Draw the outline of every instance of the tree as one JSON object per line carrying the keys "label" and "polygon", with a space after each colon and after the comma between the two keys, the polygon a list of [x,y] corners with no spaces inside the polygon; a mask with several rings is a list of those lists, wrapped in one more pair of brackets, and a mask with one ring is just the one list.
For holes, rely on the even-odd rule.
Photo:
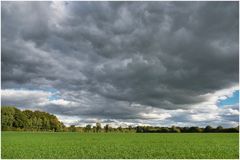
{"label": "tree", "polygon": [[62,131],[64,131],[65,127],[66,128],[63,122],[60,122],[61,130]]}
{"label": "tree", "polygon": [[86,124],[85,131],[88,132],[91,130],[91,125],[89,123],[87,126]]}
{"label": "tree", "polygon": [[189,129],[191,128],[187,127],[183,127],[182,129],[181,127],[181,132],[185,132],[183,133],[189,132]]}
{"label": "tree", "polygon": [[96,126],[93,126],[91,130],[93,130],[91,131],[95,133],[96,131]]}
{"label": "tree", "polygon": [[35,130],[37,130],[37,117],[34,116],[32,119],[32,128]]}
{"label": "tree", "polygon": [[42,119],[41,118],[37,118],[37,128],[38,130],[42,130],[43,122],[42,124]]}
{"label": "tree", "polygon": [[49,118],[48,120],[45,116],[43,119],[42,126],[43,124],[43,129],[47,131],[50,130],[50,123]]}
{"label": "tree", "polygon": [[105,132],[108,132],[109,130],[109,125],[107,123],[104,127]]}
{"label": "tree", "polygon": [[189,132],[194,132],[192,133],[197,132],[202,132],[202,130],[198,127],[190,127],[189,130]]}
{"label": "tree", "polygon": [[212,127],[208,125],[208,126],[205,127],[204,132],[210,132],[214,129]]}
{"label": "tree", "polygon": [[131,125],[129,125],[128,128],[129,132],[130,131],[133,129]]}
{"label": "tree", "polygon": [[141,126],[137,126],[136,129],[137,134],[138,133],[142,133],[143,131],[143,127]]}
{"label": "tree", "polygon": [[14,116],[13,127],[17,128],[21,128],[21,129],[25,127],[26,127],[27,122],[27,118],[25,114],[22,113],[19,109],[15,108],[15,112]]}
{"label": "tree", "polygon": [[2,130],[7,130],[12,128],[13,126],[15,111],[14,107],[2,107],[1,110],[1,124],[2,122],[1,126]]}
{"label": "tree", "polygon": [[76,128],[75,125],[71,125],[69,128],[69,131],[74,132],[76,132]]}
{"label": "tree", "polygon": [[123,132],[123,130],[121,126],[120,126],[117,128],[119,132]]}
{"label": "tree", "polygon": [[56,117],[52,115],[50,120],[50,124],[51,130],[56,131],[58,132],[62,130],[62,126]]}
{"label": "tree", "polygon": [[96,130],[98,133],[101,129],[101,125],[98,121],[96,124]]}
{"label": "tree", "polygon": [[160,130],[162,130],[162,132],[166,133],[164,132],[169,132],[169,129],[166,127],[164,127]]}
{"label": "tree", "polygon": [[218,126],[216,129],[216,132],[222,132],[223,131],[223,127],[222,126]]}

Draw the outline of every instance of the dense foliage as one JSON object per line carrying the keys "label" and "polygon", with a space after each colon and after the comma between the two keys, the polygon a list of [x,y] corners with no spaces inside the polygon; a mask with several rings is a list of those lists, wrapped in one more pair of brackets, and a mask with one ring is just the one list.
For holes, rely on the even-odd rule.
{"label": "dense foliage", "polygon": [[210,126],[206,126],[205,128],[195,127],[179,127],[175,126],[169,127],[163,127],[143,126],[139,126],[135,127],[129,126],[124,128],[122,127],[114,128],[107,124],[102,127],[98,121],[94,127],[89,124],[84,127],[77,127],[74,125],[68,126],[70,127],[65,127],[64,124],[59,121],[56,116],[50,114],[45,112],[35,111],[26,110],[22,111],[14,107],[1,107],[1,120],[2,124],[1,126],[3,131],[10,130],[44,131],[56,131],[79,132],[117,132],[122,132],[126,133],[130,132],[145,133],[181,133],[179,132],[186,133],[199,133],[203,132],[208,133],[208,132],[215,133],[220,132],[218,133],[229,132],[235,132],[235,133],[239,132],[239,127],[231,128],[224,128],[221,126],[214,128]]}
{"label": "dense foliage", "polygon": [[127,158],[132,159],[205,159],[239,159],[239,139],[237,133],[210,133],[212,134],[203,133],[199,134],[195,133],[182,134],[174,133],[168,134],[170,133],[155,134],[157,133],[147,134],[127,133],[123,134],[117,133],[99,133],[97,134],[91,133],[65,132],[50,133],[14,132],[2,132],[2,140],[1,157],[4,159],[57,159],[115,159],[123,159]]}
{"label": "dense foliage", "polygon": [[65,127],[64,124],[59,121],[56,116],[50,114],[45,112],[35,111],[26,110],[22,111],[14,107],[1,107],[1,129],[4,131],[10,130],[14,130],[19,131],[17,130],[34,131],[63,131],[64,127]]}
{"label": "dense foliage", "polygon": [[237,133],[239,132],[239,128],[238,127],[232,128],[224,128],[221,126],[214,128],[210,126],[206,126],[205,128],[195,127],[174,127],[176,126],[168,127],[163,127],[143,126],[139,126],[135,127],[129,126],[125,128],[120,127],[114,128],[110,127],[108,124],[106,125],[102,128],[98,127],[99,125],[99,123],[97,123],[96,126],[86,125],[86,127],[76,127],[73,125],[67,128],[65,128],[66,131],[79,132],[94,132],[92,133],[99,132],[119,132],[128,133],[132,132],[141,133]]}
{"label": "dense foliage", "polygon": [[224,133],[231,132],[235,133],[239,132],[239,127],[231,128],[224,128],[221,126],[217,126],[219,127],[214,128],[210,126],[206,126],[205,128],[195,127],[179,127],[173,126],[169,128],[170,127],[161,127],[143,126],[137,126],[136,128],[136,132],[141,133],[181,133],[179,132],[186,133],[199,133],[203,132],[208,133],[217,133],[217,132],[221,133],[226,132]]}

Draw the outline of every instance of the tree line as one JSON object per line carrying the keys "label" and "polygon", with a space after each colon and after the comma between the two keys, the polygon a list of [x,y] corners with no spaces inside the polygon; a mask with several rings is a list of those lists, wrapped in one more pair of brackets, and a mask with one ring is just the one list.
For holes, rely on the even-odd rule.
{"label": "tree line", "polygon": [[7,107],[1,107],[1,128],[3,131],[12,130],[19,131],[23,130],[28,131],[52,131],[56,132],[59,131],[63,131],[64,127],[65,127],[63,123],[58,120],[56,116],[45,112],[38,111],[34,111],[26,110],[22,111],[14,107],[10,107],[6,106]]}
{"label": "tree line", "polygon": [[133,126],[124,127],[120,127],[114,128],[107,124],[102,127],[101,123],[97,122],[95,126],[89,124],[84,127],[78,127],[74,125],[67,127],[61,122],[60,122],[56,116],[48,113],[47,112],[26,110],[22,111],[14,107],[6,106],[1,108],[1,127],[2,131],[41,131],[64,132],[84,132],[88,133],[109,132],[137,133],[221,133],[226,132],[239,133],[239,127],[231,128],[224,128],[221,126],[214,128],[210,126],[207,126],[203,128],[199,127],[178,127],[176,126],[168,127],[140,126],[132,127]]}
{"label": "tree line", "polygon": [[119,132],[130,133],[128,132],[135,133],[238,133],[239,131],[239,127],[229,128],[224,128],[221,126],[214,128],[210,126],[209,125],[203,128],[197,127],[179,127],[175,126],[169,127],[164,127],[144,126],[138,126],[134,127],[130,126],[124,128],[120,126],[121,127],[113,128],[108,125],[108,124],[103,127],[102,128],[100,123],[96,123],[96,126],[86,125],[86,127],[77,127],[73,125],[71,125],[68,129],[68,131],[75,132]]}
{"label": "tree line", "polygon": [[224,128],[221,126],[217,126],[219,127],[214,128],[208,125],[209,126],[207,126],[203,128],[197,127],[195,126],[191,127],[179,127],[175,126],[169,127],[161,127],[143,126],[137,126],[136,128],[136,132],[139,133],[225,133],[230,132],[235,133],[239,132],[239,127],[229,128]]}

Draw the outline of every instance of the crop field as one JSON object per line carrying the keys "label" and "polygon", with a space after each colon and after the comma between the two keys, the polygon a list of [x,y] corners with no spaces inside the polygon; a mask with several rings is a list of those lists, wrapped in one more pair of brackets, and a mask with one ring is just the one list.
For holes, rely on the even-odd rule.
{"label": "crop field", "polygon": [[110,158],[114,159],[121,158],[162,158],[160,159],[169,158],[210,158],[219,159],[223,158],[228,159],[238,159],[239,155],[238,147],[239,141],[237,133],[165,133],[167,134],[159,133],[144,134],[138,133],[80,133],[74,132],[52,133],[34,132],[36,133],[24,132],[2,132],[1,157],[9,159],[14,158],[22,159],[23,158],[39,158],[37,159],[46,158],[50,158],[55,159],[60,158],[64,159],[71,158]]}

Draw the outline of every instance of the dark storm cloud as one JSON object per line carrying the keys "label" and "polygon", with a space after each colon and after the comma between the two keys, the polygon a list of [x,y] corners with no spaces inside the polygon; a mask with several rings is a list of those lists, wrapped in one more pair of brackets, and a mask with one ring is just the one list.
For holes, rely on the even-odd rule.
{"label": "dark storm cloud", "polygon": [[[206,101],[208,97],[202,96],[238,84],[238,18],[238,2],[232,2],[65,2],[2,2],[2,89],[35,87],[39,89],[49,87],[59,90],[63,99],[77,103],[78,107],[61,108],[56,105],[46,109],[54,113],[70,115],[90,115],[96,117],[101,116],[107,118],[128,119],[141,118],[140,113],[148,111],[147,106],[172,110],[181,108],[186,109],[193,105]],[[138,104],[143,107],[137,107],[130,104]],[[98,100],[89,97],[98,96]],[[82,90],[88,94],[82,94]],[[89,109],[84,110],[84,106]]]}

